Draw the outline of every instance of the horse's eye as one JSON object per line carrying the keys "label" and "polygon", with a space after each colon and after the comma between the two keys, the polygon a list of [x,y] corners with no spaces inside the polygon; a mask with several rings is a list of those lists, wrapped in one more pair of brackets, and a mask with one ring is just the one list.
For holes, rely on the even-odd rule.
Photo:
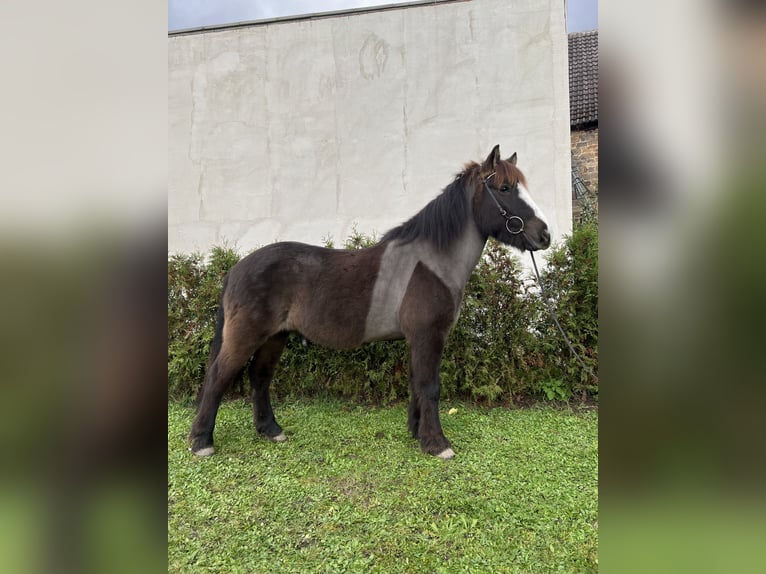
{"label": "horse's eye", "polygon": [[500,191],[506,193],[509,191],[510,191],[510,187],[507,185],[503,185],[500,187]]}

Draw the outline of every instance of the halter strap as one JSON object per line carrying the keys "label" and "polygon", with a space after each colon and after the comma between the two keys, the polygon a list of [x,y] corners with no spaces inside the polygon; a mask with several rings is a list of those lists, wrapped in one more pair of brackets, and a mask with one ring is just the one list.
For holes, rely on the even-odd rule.
{"label": "halter strap", "polygon": [[[488,179],[493,176],[497,172],[492,172],[482,180],[486,190],[500,212],[501,216],[505,218],[505,226],[508,232],[512,234],[520,234],[524,229],[524,221],[521,217],[514,215],[509,216],[506,210],[502,206],[495,196],[488,184]],[[515,219],[519,220],[521,227],[516,231],[511,230],[509,226],[510,221]]]}

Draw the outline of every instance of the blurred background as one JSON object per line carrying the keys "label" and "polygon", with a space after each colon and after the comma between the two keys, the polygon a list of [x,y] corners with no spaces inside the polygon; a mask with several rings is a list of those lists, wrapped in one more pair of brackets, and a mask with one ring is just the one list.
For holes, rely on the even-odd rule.
{"label": "blurred background", "polygon": [[[766,10],[761,2],[702,0],[623,2],[603,0],[599,3],[601,119],[600,123],[601,347],[600,567],[606,572],[744,572],[760,570],[765,558],[766,386],[763,372],[766,277],[765,189],[766,108]],[[0,312],[1,320],[0,439],[5,454],[0,477],[0,572],[133,572],[165,569],[166,231],[166,79],[167,5],[143,1],[117,5],[81,0],[65,4],[4,5],[0,48],[5,89],[0,92],[0,147],[4,161],[0,176]]]}
{"label": "blurred background", "polygon": [[766,104],[766,8],[759,2],[688,1],[602,2],[599,7],[601,128],[600,133],[600,295],[599,320],[601,340],[600,497],[600,566],[604,572],[705,572],[756,571],[763,565],[766,523],[764,488],[766,385],[763,370],[766,275],[766,228],[762,223],[766,205],[764,167]]}
{"label": "blurred background", "polygon": [[79,0],[73,3],[4,3],[0,12],[4,30],[0,36],[3,88],[0,92],[0,150],[2,155],[0,225],[0,441],[3,451],[0,480],[0,572],[110,572],[163,571],[166,567],[166,431],[166,181],[167,177],[166,4],[142,1],[121,4]]}

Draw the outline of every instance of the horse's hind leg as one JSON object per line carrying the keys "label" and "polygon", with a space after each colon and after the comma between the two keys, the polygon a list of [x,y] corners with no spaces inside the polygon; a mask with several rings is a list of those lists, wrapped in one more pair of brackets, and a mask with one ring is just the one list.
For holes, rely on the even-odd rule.
{"label": "horse's hind leg", "polygon": [[257,347],[265,338],[252,338],[252,333],[238,328],[237,320],[227,320],[227,321],[223,329],[223,341],[220,352],[211,363],[206,374],[196,417],[192,425],[189,437],[191,444],[191,449],[197,456],[206,456],[214,453],[213,440],[213,432],[217,414],[223,394],[242,369]]}
{"label": "horse's hind leg", "polygon": [[213,432],[217,414],[223,394],[243,367],[244,361],[233,361],[228,358],[220,356],[212,363],[206,375],[201,399],[199,405],[197,415],[192,425],[189,437],[191,444],[191,451],[198,456],[206,456],[214,453],[213,440]]}
{"label": "horse's hind leg", "polygon": [[257,350],[249,368],[249,375],[251,387],[251,395],[253,406],[253,418],[255,427],[258,433],[274,441],[279,442],[286,440],[286,436],[275,419],[271,405],[269,387],[277,364],[284,348],[287,338],[287,333],[280,333],[270,338]]}

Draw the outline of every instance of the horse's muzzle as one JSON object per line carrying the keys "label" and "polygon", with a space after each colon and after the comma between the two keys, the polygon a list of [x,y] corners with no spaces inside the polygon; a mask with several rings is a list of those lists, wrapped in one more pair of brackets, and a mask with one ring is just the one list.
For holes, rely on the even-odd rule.
{"label": "horse's muzzle", "polygon": [[546,249],[550,246],[551,240],[550,234],[547,228],[546,228],[541,231],[540,235],[542,242],[542,249]]}
{"label": "horse's muzzle", "polygon": [[547,249],[550,246],[551,240],[550,234],[546,226],[536,234],[532,233],[525,233],[525,238],[530,247],[530,251],[541,250]]}

